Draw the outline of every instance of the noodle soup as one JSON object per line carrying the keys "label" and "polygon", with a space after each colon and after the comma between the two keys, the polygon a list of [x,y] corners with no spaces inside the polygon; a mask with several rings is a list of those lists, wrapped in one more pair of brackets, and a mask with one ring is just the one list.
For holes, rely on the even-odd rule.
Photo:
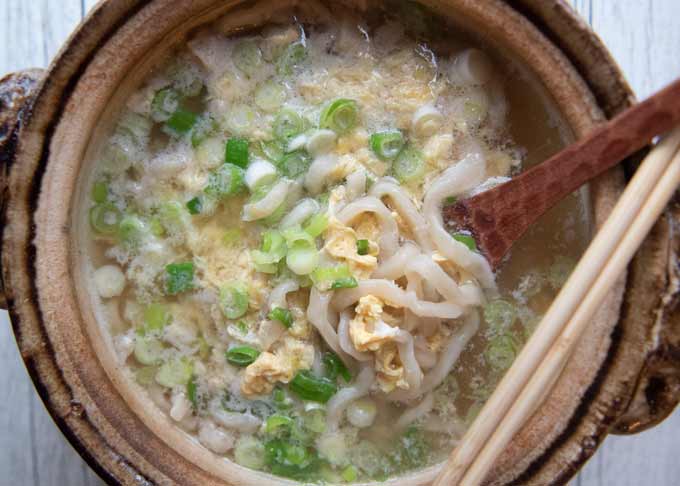
{"label": "noodle soup", "polygon": [[426,38],[421,24],[378,12],[358,21],[350,12],[335,12],[324,19],[323,10],[312,19],[286,12],[259,29],[233,36],[216,25],[200,31],[153,70],[130,97],[96,162],[90,208],[92,284],[105,310],[107,327],[124,372],[179,426],[209,450],[246,467],[302,481],[350,482],[382,479],[435,464],[448,454],[483,404],[567,276],[588,235],[583,200],[576,194],[529,232],[498,275],[494,274],[469,235],[444,226],[440,210],[457,198],[488,189],[557,149],[565,138],[537,88],[506,61],[497,60],[463,37],[451,42],[452,29],[442,27],[442,38]]}

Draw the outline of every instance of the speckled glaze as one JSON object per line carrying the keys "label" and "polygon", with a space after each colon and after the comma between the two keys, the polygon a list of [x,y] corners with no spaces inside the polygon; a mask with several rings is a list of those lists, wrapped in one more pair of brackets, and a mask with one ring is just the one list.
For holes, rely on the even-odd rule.
{"label": "speckled glaze", "polygon": [[[2,245],[0,303],[9,309],[19,349],[37,389],[58,426],[88,463],[110,484],[141,485],[294,484],[249,471],[216,458],[168,423],[168,419],[130,391],[115,366],[81,283],[80,250],[77,242],[80,220],[75,215],[83,193],[80,181],[89,169],[84,162],[90,140],[98,138],[95,127],[108,105],[115,104],[116,87],[131,82],[130,73],[161,40],[178,39],[187,29],[237,7],[238,0],[109,0],[99,5],[70,38],[46,73],[26,72],[0,80],[0,189]],[[627,276],[618,282],[546,401],[505,452],[486,481],[490,485],[536,485],[565,484],[592,454],[607,433],[633,433],[658,423],[672,411],[680,397],[680,328],[677,304],[680,207],[675,200],[660,219],[629,268]],[[581,137],[600,122],[630,105],[635,100],[621,73],[597,37],[563,0],[426,0],[431,7],[473,26],[484,25],[487,41],[505,49],[530,68],[547,89],[576,137]],[[625,174],[619,167],[590,184],[595,224],[603,223],[623,185]],[[436,472],[434,468],[387,484],[412,485],[428,484]],[[631,170],[636,162],[630,159],[625,169]],[[226,18],[237,19],[235,11]]]}

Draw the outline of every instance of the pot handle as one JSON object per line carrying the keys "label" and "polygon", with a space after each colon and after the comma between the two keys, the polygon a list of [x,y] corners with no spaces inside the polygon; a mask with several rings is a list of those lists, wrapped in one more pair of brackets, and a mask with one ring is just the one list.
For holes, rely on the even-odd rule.
{"label": "pot handle", "polygon": [[[8,199],[9,191],[8,184],[9,172],[14,160],[17,138],[23,115],[32,102],[39,83],[43,76],[44,70],[40,69],[29,69],[9,74],[0,79],[0,244],[4,241],[3,234],[5,228],[6,214],[6,209],[5,205]],[[7,309],[7,304],[4,285],[4,270],[0,275],[0,309]],[[0,271],[2,259],[2,246],[0,246]]]}
{"label": "pot handle", "polygon": [[660,259],[666,269],[665,282],[644,282],[645,288],[631,289],[645,298],[659,294],[657,306],[648,318],[654,321],[649,332],[653,334],[645,340],[655,344],[649,347],[644,365],[637,379],[634,393],[624,412],[613,423],[611,432],[618,434],[632,434],[640,432],[657,425],[670,415],[680,402],[680,230],[680,193],[676,193],[674,200],[670,203],[652,231],[658,231],[663,237],[664,244],[652,248],[643,246],[629,268],[633,272],[637,271],[645,272],[646,264],[651,259]]}

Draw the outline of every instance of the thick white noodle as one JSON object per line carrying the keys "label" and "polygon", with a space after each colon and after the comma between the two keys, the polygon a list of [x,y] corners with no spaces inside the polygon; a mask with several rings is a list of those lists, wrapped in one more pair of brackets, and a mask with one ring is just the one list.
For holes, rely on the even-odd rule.
{"label": "thick white noodle", "polygon": [[270,310],[276,307],[288,308],[287,307],[286,297],[288,293],[294,292],[299,289],[299,284],[295,280],[289,279],[277,285],[271,292],[268,298],[268,307]]}
{"label": "thick white noodle", "polygon": [[275,212],[286,200],[291,183],[290,181],[283,179],[278,182],[262,200],[244,205],[242,219],[245,221],[252,221],[264,218]]}
{"label": "thick white noodle", "polygon": [[[434,317],[419,317],[409,310],[407,308],[404,312],[404,329],[411,331],[418,329],[421,334],[425,336],[432,336],[438,331],[441,325],[441,319]],[[411,273],[407,279],[407,291],[413,291],[418,298],[435,302],[440,301],[434,289],[430,290],[426,282],[424,282],[419,274],[415,273]]]}
{"label": "thick white noodle", "polygon": [[444,227],[441,213],[444,200],[451,196],[458,196],[472,189],[484,181],[485,173],[485,163],[481,153],[475,152],[468,155],[453,166],[447,169],[431,184],[425,196],[423,211],[429,226],[429,233],[435,246],[444,257],[466,270],[476,277],[484,288],[495,291],[496,287],[493,273],[487,260],[480,254],[470,250],[466,245],[453,239]]}
{"label": "thick white noodle", "polygon": [[372,366],[363,366],[354,384],[340,390],[331,398],[327,404],[327,431],[332,432],[337,430],[342,420],[344,412],[350,403],[368,394],[375,379],[375,373]]}
{"label": "thick white noodle", "polygon": [[340,319],[337,331],[338,333],[339,341],[341,349],[358,361],[368,361],[374,358],[370,353],[357,351],[349,335],[349,322],[351,319],[350,312],[346,310],[340,314]]}
{"label": "thick white noodle", "polygon": [[488,82],[491,78],[493,74],[493,66],[490,59],[482,50],[471,48],[463,51],[456,56],[449,69],[449,79],[452,84],[464,86],[478,85],[482,85]]}
{"label": "thick white noodle", "polygon": [[435,366],[437,362],[437,353],[430,349],[424,336],[419,335],[414,338],[414,351],[416,359],[423,370],[429,370]]}
{"label": "thick white noodle", "polygon": [[474,284],[467,285],[464,292],[459,286],[439,265],[432,260],[431,256],[421,254],[411,258],[403,269],[405,275],[410,279],[414,275],[420,275],[422,279],[434,288],[445,300],[450,301],[463,306],[476,306],[481,305],[483,298],[482,291],[474,292]]}
{"label": "thick white noodle", "polygon": [[358,169],[347,176],[346,181],[346,199],[351,202],[366,194],[366,190],[367,179],[365,170],[361,169]]}
{"label": "thick white noodle", "polygon": [[404,411],[397,421],[396,425],[397,429],[403,429],[427,414],[433,409],[434,403],[434,398],[432,393],[428,393],[418,404]]}
{"label": "thick white noodle", "polygon": [[409,309],[415,314],[422,317],[436,317],[444,319],[452,319],[461,316],[464,308],[454,303],[448,302],[429,302],[418,299],[415,293],[405,291],[393,282],[380,279],[368,279],[359,282],[357,288],[338,290],[333,300],[333,308],[339,311],[358,302],[361,297],[368,295],[373,295],[385,301],[390,305]]}
{"label": "thick white noodle", "polygon": [[309,304],[307,312],[307,318],[317,330],[325,342],[342,360],[348,366],[352,366],[352,360],[350,356],[341,349],[338,336],[331,324],[328,317],[330,302],[333,296],[333,292],[320,292],[314,287],[312,287],[309,299]]}
{"label": "thick white noodle", "polygon": [[228,429],[236,430],[243,433],[253,433],[257,431],[262,424],[262,420],[255,416],[249,413],[242,413],[228,412],[217,407],[211,407],[210,414],[218,424]]}
{"label": "thick white noodle", "polygon": [[450,338],[440,355],[437,364],[429,371],[425,375],[420,389],[415,392],[408,390],[400,390],[387,395],[390,400],[401,401],[406,401],[414,399],[423,394],[433,390],[442,383],[457,361],[461,353],[471,338],[475,335],[479,328],[479,316],[477,312],[472,312],[466,319],[464,325],[455,333]]}
{"label": "thick white noodle", "polygon": [[374,213],[378,218],[381,229],[381,235],[379,241],[381,259],[385,259],[390,257],[397,251],[398,247],[399,232],[397,224],[390,210],[377,198],[370,196],[366,196],[346,205],[337,215],[338,220],[343,224],[348,225],[356,218],[360,215],[367,212]]}
{"label": "thick white noodle", "polygon": [[314,195],[321,193],[326,185],[331,182],[330,175],[338,161],[337,156],[332,154],[319,155],[314,159],[305,177],[304,185],[311,194]]}
{"label": "thick white noodle", "polygon": [[369,191],[369,195],[380,199],[389,198],[391,205],[394,209],[409,226],[418,244],[423,252],[429,252],[433,250],[433,245],[429,236],[427,223],[405,191],[399,187],[398,183],[388,178],[383,178],[375,183]]}
{"label": "thick white noodle", "polygon": [[415,244],[411,242],[405,242],[393,256],[381,262],[372,275],[373,278],[378,278],[382,279],[395,280],[404,275],[403,269],[410,260],[421,253],[421,249]]}
{"label": "thick white noodle", "polygon": [[404,369],[405,378],[409,386],[409,390],[418,390],[422,383],[423,377],[423,373],[415,356],[414,349],[414,341],[412,335],[406,331],[401,331],[397,339],[398,345],[398,349],[401,362]]}
{"label": "thick white noodle", "polygon": [[318,202],[311,198],[304,198],[298,202],[296,206],[282,219],[279,226],[282,230],[296,225],[300,225],[310,217],[320,210],[320,206]]}

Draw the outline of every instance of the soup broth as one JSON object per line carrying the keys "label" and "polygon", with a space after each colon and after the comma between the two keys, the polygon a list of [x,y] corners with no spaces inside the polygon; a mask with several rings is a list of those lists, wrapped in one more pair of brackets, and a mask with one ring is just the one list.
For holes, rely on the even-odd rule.
{"label": "soup broth", "polygon": [[429,466],[444,459],[472,421],[566,279],[589,236],[588,212],[583,193],[566,199],[527,233],[498,273],[493,273],[471,236],[442,224],[441,208],[461,197],[491,188],[556,151],[570,138],[535,81],[502,54],[491,52],[453,26],[442,24],[413,4],[399,2],[361,15],[311,2],[305,11],[281,10],[262,27],[234,33],[222,20],[193,34],[137,85],[97,156],[89,203],[91,283],[124,373],[178,426],[209,450],[246,467],[302,481],[350,482],[382,479]]}

